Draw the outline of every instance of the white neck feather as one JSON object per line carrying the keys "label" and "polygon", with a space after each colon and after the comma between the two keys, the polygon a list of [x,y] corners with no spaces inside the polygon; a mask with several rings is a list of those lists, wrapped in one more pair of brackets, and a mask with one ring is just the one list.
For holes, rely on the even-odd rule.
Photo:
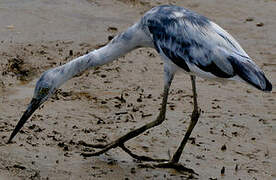
{"label": "white neck feather", "polygon": [[55,69],[58,74],[54,77],[57,81],[57,86],[59,86],[76,75],[90,68],[102,65],[111,62],[121,56],[125,54],[134,49],[138,48],[142,46],[147,47],[153,47],[153,44],[151,40],[144,32],[139,26],[139,24],[135,24],[126,31],[118,35],[109,43],[105,46],[99,49],[93,51],[87,54],[77,58]]}

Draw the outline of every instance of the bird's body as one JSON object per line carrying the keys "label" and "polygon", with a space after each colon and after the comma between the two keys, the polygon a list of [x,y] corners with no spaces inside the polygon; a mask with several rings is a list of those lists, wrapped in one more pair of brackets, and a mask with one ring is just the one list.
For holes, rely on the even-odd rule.
{"label": "bird's body", "polygon": [[249,84],[263,91],[272,91],[272,86],[258,66],[250,58],[235,39],[228,33],[216,24],[205,17],[187,9],[177,6],[166,5],[156,7],[147,12],[139,21],[124,32],[118,35],[110,42],[105,46],[73,60],[61,66],[46,71],[37,82],[33,99],[28,108],[20,120],[12,134],[9,140],[10,142],[37,107],[47,100],[62,84],[76,75],[92,67],[103,65],[114,60],[132,50],[141,47],[148,47],[155,48],[164,61],[165,82],[164,89],[164,95],[160,113],[156,120],[131,132],[114,142],[109,144],[101,153],[118,146],[122,147],[123,143],[149,129],[162,123],[165,118],[166,107],[168,92],[173,78],[176,71],[181,70],[188,74],[192,75],[194,102],[194,109],[192,122],[178,152],[173,158],[171,162],[177,162],[191,132],[197,121],[199,114],[196,99],[195,80],[194,76],[199,76],[203,78],[209,78],[221,81],[230,80],[240,80]]}
{"label": "bird's body", "polygon": [[186,73],[204,78],[213,79],[218,81],[233,80],[240,80],[248,83],[261,90],[270,91],[272,86],[267,80],[262,72],[241,47],[237,41],[228,33],[216,24],[205,17],[185,8],[174,6],[165,5],[156,7],[149,11],[142,17],[140,21],[135,24],[126,31],[115,37],[108,45],[83,56],[55,69],[50,70],[55,77],[59,86],[75,75],[91,67],[99,66],[114,60],[132,50],[141,47],[150,47],[155,48],[165,62],[166,68],[169,68],[172,73],[180,69]]}

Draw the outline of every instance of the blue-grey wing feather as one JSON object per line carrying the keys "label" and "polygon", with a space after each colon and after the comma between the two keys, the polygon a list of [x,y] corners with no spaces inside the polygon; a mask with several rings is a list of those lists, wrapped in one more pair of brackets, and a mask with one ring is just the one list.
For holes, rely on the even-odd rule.
{"label": "blue-grey wing feather", "polygon": [[219,26],[215,27],[213,23],[205,17],[194,12],[180,7],[172,6],[161,6],[145,15],[145,22],[149,30],[152,35],[155,46],[158,51],[162,51],[165,55],[177,65],[189,73],[192,70],[188,66],[196,66],[202,70],[202,71],[209,72],[218,77],[227,78],[235,76],[234,70],[230,62],[218,52],[215,48],[220,47],[230,51],[237,52],[237,54],[241,54],[247,57],[248,56],[231,36],[226,32],[220,29]]}
{"label": "blue-grey wing feather", "polygon": [[238,77],[243,80],[259,89],[266,91],[271,91],[272,86],[258,66],[256,65],[232,36],[216,24],[205,17],[187,9],[176,6],[165,5],[154,8],[145,14],[141,21],[147,28],[152,37],[155,47],[160,54],[163,54],[174,63],[186,71],[191,72],[204,77],[233,78]]}

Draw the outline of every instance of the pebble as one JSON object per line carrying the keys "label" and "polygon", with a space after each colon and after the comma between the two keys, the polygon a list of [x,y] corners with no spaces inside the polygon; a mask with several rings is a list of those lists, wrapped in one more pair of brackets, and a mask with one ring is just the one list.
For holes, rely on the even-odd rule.
{"label": "pebble", "polygon": [[221,148],[222,151],[225,151],[227,149],[225,143]]}
{"label": "pebble", "polygon": [[264,26],[264,23],[260,22],[256,24],[257,27],[261,27]]}
{"label": "pebble", "polygon": [[224,175],[225,173],[225,167],[223,166],[221,170],[221,175]]}

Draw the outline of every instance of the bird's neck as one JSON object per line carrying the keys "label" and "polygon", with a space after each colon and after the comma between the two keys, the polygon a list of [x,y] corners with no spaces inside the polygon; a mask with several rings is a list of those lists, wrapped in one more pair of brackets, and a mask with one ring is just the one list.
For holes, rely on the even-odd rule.
{"label": "bird's neck", "polygon": [[118,35],[110,42],[105,46],[73,60],[57,68],[59,73],[61,73],[59,77],[61,77],[58,84],[59,86],[76,75],[77,75],[90,68],[102,65],[110,62],[125,54],[134,49],[143,46],[152,46],[151,42],[149,38],[139,26],[139,24],[135,24],[124,32]]}

